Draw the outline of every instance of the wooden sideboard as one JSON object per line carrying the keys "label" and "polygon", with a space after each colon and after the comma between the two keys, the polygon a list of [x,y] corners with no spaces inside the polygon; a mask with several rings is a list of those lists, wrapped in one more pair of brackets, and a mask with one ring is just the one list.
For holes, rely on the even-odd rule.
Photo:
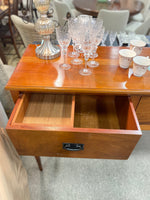
{"label": "wooden sideboard", "polygon": [[[140,78],[133,76],[132,62],[129,69],[123,69],[119,67],[118,57],[119,47],[99,47],[98,50],[99,57],[97,59],[101,65],[97,68],[93,69],[92,75],[88,76],[80,76],[79,69],[85,65],[78,66],[72,65],[71,69],[67,71],[60,69],[59,64],[63,62],[63,58],[60,57],[54,60],[41,60],[35,56],[35,45],[29,45],[6,86],[12,93],[15,100],[17,98],[14,94],[18,93],[17,101],[6,128],[9,135],[20,155],[47,156],[75,157],[86,158],[126,159],[127,159],[136,145],[142,134],[140,126],[144,129],[150,129],[150,111],[149,107],[150,93],[150,72],[146,72],[144,76]],[[150,48],[144,48],[141,54],[146,56],[150,55]],[[67,58],[69,64],[72,58]],[[73,48],[69,46],[69,52]]]}

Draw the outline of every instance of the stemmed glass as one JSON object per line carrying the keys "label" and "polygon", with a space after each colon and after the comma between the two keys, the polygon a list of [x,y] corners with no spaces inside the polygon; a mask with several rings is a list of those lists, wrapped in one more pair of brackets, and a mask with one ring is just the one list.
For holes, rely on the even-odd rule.
{"label": "stemmed glass", "polygon": [[98,32],[94,38],[93,42],[92,43],[92,52],[91,57],[92,55],[92,60],[87,63],[89,67],[90,67],[94,68],[99,66],[99,62],[98,62],[94,60],[97,56],[97,53],[96,52],[99,44],[101,43],[105,29],[104,27],[103,27],[100,32]]}
{"label": "stemmed glass", "polygon": [[87,62],[90,56],[92,49],[92,45],[90,40],[89,39],[88,37],[87,39],[86,39],[81,42],[81,46],[84,54],[85,63],[85,67],[79,71],[80,74],[84,76],[91,75],[92,73],[91,69],[87,68]]}
{"label": "stemmed glass", "polygon": [[72,64],[77,65],[81,64],[83,63],[82,59],[78,58],[79,57],[80,41],[80,34],[81,36],[80,30],[80,26],[78,18],[74,18],[74,19],[69,20],[69,30],[72,40],[74,44],[74,51],[75,49],[74,57],[76,57],[72,60],[71,61]]}
{"label": "stemmed glass", "polygon": [[85,62],[85,66],[84,68],[79,70],[79,73],[84,76],[91,75],[92,71],[91,69],[87,68],[87,62],[90,56],[92,48],[92,40],[94,36],[92,34],[92,17],[91,17],[84,15],[80,15],[82,16],[78,16],[79,24],[80,24],[79,29],[79,34],[80,38],[79,43],[81,46],[82,51],[83,51]]}
{"label": "stemmed glass", "polygon": [[67,50],[71,40],[71,37],[69,33],[68,34],[68,30],[67,27],[63,26],[65,27],[58,27],[56,30],[56,34],[58,42],[61,48],[61,53],[63,54],[64,58],[64,63],[60,64],[60,67],[64,69],[65,70],[66,70],[70,69],[71,65],[67,64],[66,61]]}
{"label": "stemmed glass", "polygon": [[119,35],[118,39],[119,43],[119,46],[122,46],[124,41],[126,38],[126,33],[124,32],[120,32]]}
{"label": "stemmed glass", "polygon": [[108,29],[107,31],[105,31],[103,35],[102,42],[101,46],[106,46],[105,43],[106,40],[109,33]]}
{"label": "stemmed glass", "polygon": [[68,21],[68,29],[70,30],[68,30],[71,36],[72,41],[73,51],[68,54],[69,57],[78,57],[79,55],[77,51],[75,51],[75,42],[72,37],[72,36],[74,32],[74,27],[75,21],[78,19],[74,18],[69,18]]}
{"label": "stemmed glass", "polygon": [[110,45],[111,46],[113,46],[113,44],[116,38],[117,32],[115,32],[111,31],[109,35]]}

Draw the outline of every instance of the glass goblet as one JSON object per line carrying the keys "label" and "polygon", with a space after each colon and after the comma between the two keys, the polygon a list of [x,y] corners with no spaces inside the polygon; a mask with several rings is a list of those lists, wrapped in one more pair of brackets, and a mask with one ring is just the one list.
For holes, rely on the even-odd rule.
{"label": "glass goblet", "polygon": [[98,62],[94,60],[97,56],[97,53],[96,53],[98,46],[102,40],[105,29],[106,28],[102,28],[102,30],[98,33],[97,34],[94,39],[92,43],[92,60],[87,63],[89,67],[90,67],[94,68],[99,66],[99,62]]}
{"label": "glass goblet", "polygon": [[79,71],[80,74],[84,76],[91,75],[92,74],[92,70],[88,68],[87,67],[87,62],[90,56],[92,49],[92,47],[91,42],[87,41],[82,41],[81,45],[84,55],[85,63],[85,67]]}
{"label": "glass goblet", "polygon": [[105,31],[103,35],[101,46],[106,46],[105,43],[106,40],[109,33],[109,31]]}
{"label": "glass goblet", "polygon": [[119,35],[118,39],[119,43],[119,46],[122,46],[124,41],[126,37],[126,33],[124,32],[120,32]]}
{"label": "glass goblet", "polygon": [[75,51],[75,41],[73,39],[73,34],[76,29],[77,21],[78,23],[77,18],[69,18],[68,21],[68,30],[71,36],[72,41],[73,51],[68,54],[69,57],[76,57],[80,55]]}
{"label": "glass goblet", "polygon": [[116,38],[117,32],[115,32],[111,31],[109,35],[110,45],[111,46],[113,46],[113,44]]}
{"label": "glass goblet", "polygon": [[71,37],[69,33],[68,34],[68,30],[63,27],[62,29],[62,27],[58,27],[56,30],[56,34],[58,42],[61,48],[61,52],[64,57],[64,63],[60,64],[60,67],[64,69],[65,70],[66,70],[70,69],[71,65],[69,65],[66,61],[67,50],[71,40]]}

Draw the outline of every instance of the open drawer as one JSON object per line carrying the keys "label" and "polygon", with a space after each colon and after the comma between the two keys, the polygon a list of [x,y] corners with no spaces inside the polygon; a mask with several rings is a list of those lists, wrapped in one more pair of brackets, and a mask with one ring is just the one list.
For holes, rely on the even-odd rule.
{"label": "open drawer", "polygon": [[46,156],[74,157],[91,158],[120,159],[127,159],[141,136],[141,132],[134,108],[129,98],[124,96],[96,96],[78,95],[74,96],[70,95],[52,94],[39,94],[34,93],[30,94],[23,94],[18,100],[15,106],[6,128],[11,139],[19,154],[23,155]]}

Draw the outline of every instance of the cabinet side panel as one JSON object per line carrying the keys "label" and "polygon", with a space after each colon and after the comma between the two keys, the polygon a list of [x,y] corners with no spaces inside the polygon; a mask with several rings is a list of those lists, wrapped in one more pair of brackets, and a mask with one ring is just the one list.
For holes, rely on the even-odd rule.
{"label": "cabinet side panel", "polygon": [[150,126],[150,97],[148,96],[149,97],[145,96],[142,96],[142,97],[139,104],[138,105],[138,106],[136,110],[137,115],[139,122],[141,125],[145,124],[149,124]]}

